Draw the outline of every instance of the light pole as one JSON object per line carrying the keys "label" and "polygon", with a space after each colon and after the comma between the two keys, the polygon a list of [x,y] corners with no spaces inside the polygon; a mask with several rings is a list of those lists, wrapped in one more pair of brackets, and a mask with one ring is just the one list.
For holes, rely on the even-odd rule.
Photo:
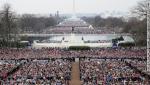
{"label": "light pole", "polygon": [[147,0],[147,72],[150,72],[150,31],[149,33],[150,29],[150,23],[149,25],[150,21],[150,5],[149,7],[150,3],[149,0]]}

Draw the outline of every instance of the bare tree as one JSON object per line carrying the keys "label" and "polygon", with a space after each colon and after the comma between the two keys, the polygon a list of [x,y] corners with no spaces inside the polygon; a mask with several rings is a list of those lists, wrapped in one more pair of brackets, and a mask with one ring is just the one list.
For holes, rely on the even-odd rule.
{"label": "bare tree", "polygon": [[149,9],[148,11],[149,7],[150,6],[148,6],[150,2],[150,0],[144,0],[139,2],[138,2],[137,6],[134,6],[136,7],[131,10],[132,15],[133,14],[134,14],[140,18],[146,18],[147,16],[147,12],[150,11]]}
{"label": "bare tree", "polygon": [[0,27],[1,34],[0,32],[2,39],[3,37],[3,40],[8,42],[9,41],[11,40],[11,34],[15,34],[17,32],[16,27],[15,21],[16,23],[15,13],[11,11],[11,7],[10,4],[6,3],[5,5],[4,3],[3,9],[0,13],[1,19],[0,17],[1,25],[1,29]]}

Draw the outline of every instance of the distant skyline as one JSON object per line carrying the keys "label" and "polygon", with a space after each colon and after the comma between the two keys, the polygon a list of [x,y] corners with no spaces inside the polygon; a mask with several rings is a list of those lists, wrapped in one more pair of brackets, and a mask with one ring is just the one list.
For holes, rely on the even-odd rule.
{"label": "distant skyline", "polygon": [[[22,14],[26,13],[35,14],[45,14],[56,13],[56,11],[59,11],[61,15],[62,14],[69,14],[73,13],[73,0],[0,0],[0,11],[5,3],[9,3],[14,11],[17,13]],[[75,4],[76,13],[93,13],[98,14],[103,13],[107,14],[107,13],[111,14],[112,13],[124,14],[128,12],[135,6],[136,6],[139,1],[143,1],[141,0],[75,0],[76,3]]]}

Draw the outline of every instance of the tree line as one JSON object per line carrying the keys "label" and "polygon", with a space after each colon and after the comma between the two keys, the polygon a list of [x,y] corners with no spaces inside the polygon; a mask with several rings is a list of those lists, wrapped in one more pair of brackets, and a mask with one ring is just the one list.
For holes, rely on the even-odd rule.
{"label": "tree line", "polygon": [[0,8],[0,45],[3,45],[10,46],[10,42],[14,42],[18,41],[19,38],[20,40],[19,36],[16,35],[19,33],[40,33],[45,29],[46,29],[51,26],[54,26],[60,22],[63,19],[58,16],[47,16],[49,17],[44,16],[44,17],[42,16],[40,17],[33,14],[25,14],[19,15],[17,14],[13,11],[12,10],[11,5],[6,3],[2,8],[1,10]]}
{"label": "tree line", "polygon": [[[53,15],[47,16],[40,16],[32,14],[25,14],[19,15],[12,11],[10,4],[5,4],[2,9],[1,11],[0,9],[0,30],[3,30],[7,31],[8,33],[8,29],[12,34],[14,29],[15,30],[20,32],[40,32],[44,29],[48,27],[53,26],[60,22],[60,20],[63,20],[58,16],[51,16]],[[6,33],[4,33],[4,31],[3,32],[4,34],[8,34]],[[16,28],[20,28],[18,29],[16,30]]]}
{"label": "tree line", "polygon": [[113,28],[115,30],[120,30],[119,28],[123,29],[119,32],[124,33],[129,33],[133,34],[133,37],[137,45],[144,46],[148,45],[147,44],[147,17],[150,17],[146,15],[148,15],[148,11],[150,11],[150,9],[148,5],[148,4],[150,1],[150,0],[144,0],[139,2],[138,2],[137,6],[133,7],[130,12],[133,15],[127,19],[126,19],[122,17],[111,17],[111,16],[106,18],[100,17],[102,16],[88,17],[82,17],[82,19],[91,24],[95,27],[104,27],[108,28],[106,27]]}

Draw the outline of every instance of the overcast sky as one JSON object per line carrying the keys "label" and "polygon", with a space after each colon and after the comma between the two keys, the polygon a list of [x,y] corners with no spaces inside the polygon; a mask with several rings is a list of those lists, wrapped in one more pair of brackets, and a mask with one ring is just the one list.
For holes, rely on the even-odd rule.
{"label": "overcast sky", "polygon": [[[57,10],[61,13],[72,13],[73,5],[73,0],[0,0],[0,9],[2,8],[3,4],[7,2],[10,3],[14,11],[15,11],[20,14],[26,13],[43,14],[55,13]],[[114,11],[117,12],[127,12],[133,7],[138,4],[136,3],[142,0],[76,0],[76,12],[79,13],[93,13],[110,12]]]}

